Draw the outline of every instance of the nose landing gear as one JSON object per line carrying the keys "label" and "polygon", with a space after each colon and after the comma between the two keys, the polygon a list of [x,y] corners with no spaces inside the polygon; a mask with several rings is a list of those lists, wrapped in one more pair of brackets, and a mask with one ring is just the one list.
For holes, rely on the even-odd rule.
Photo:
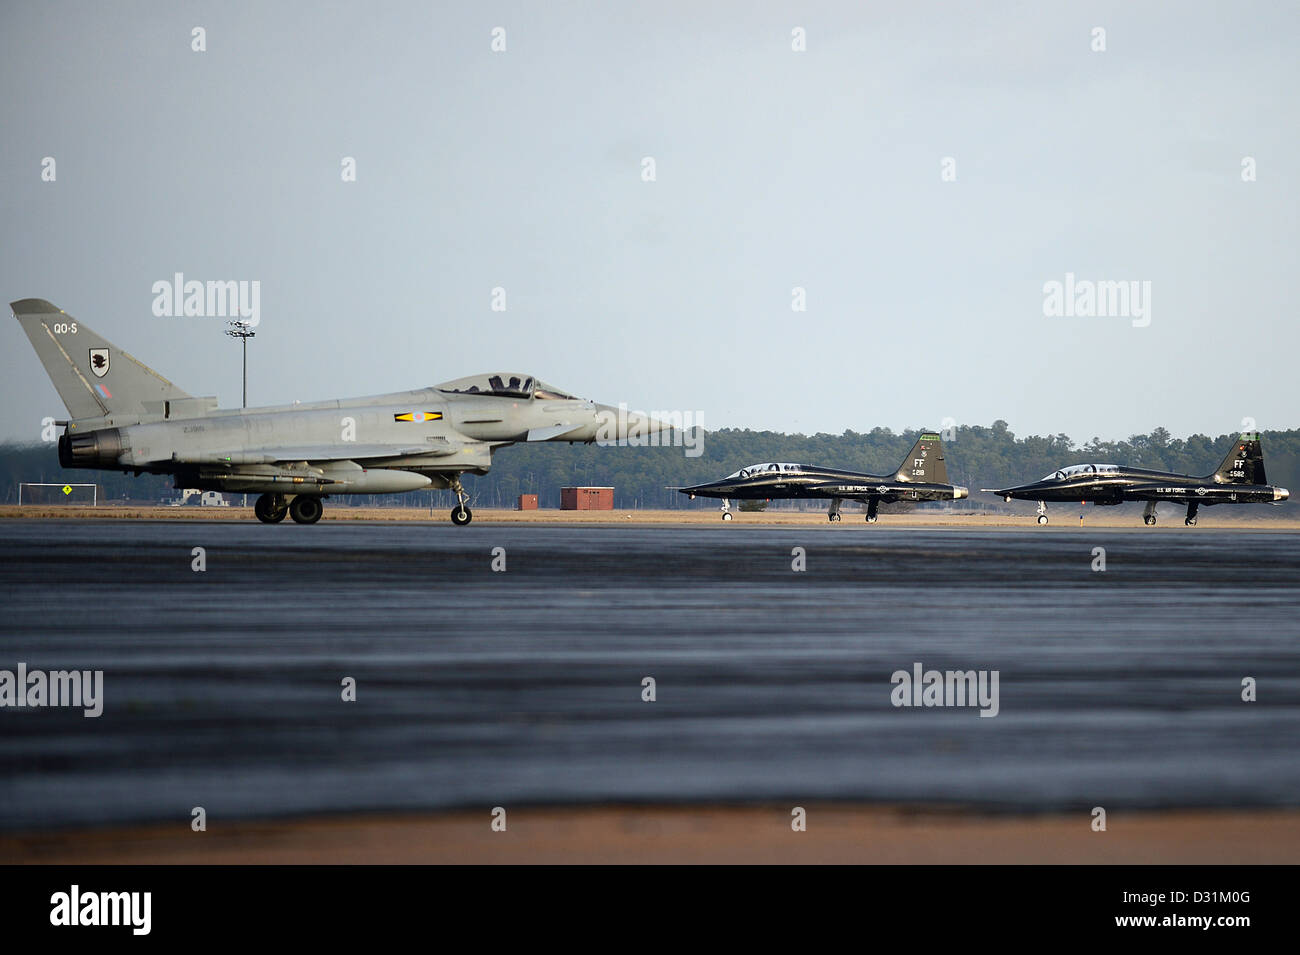
{"label": "nose landing gear", "polygon": [[1039,500],[1038,505],[1038,510],[1037,523],[1041,525],[1045,525],[1049,523],[1049,519],[1047,514],[1045,502]]}
{"label": "nose landing gear", "polygon": [[1196,501],[1190,501],[1187,506],[1187,513],[1185,519],[1185,526],[1195,526],[1197,522],[1197,511],[1200,503]]}
{"label": "nose landing gear", "polygon": [[469,497],[460,480],[459,474],[455,474],[449,481],[449,486],[457,495],[458,503],[452,510],[450,515],[453,524],[457,526],[467,526],[472,520],[472,510],[466,505]]}

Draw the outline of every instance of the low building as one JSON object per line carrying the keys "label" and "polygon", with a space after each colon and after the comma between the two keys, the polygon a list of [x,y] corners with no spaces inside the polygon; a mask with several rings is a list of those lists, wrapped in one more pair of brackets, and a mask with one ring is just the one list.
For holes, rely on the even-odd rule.
{"label": "low building", "polygon": [[561,510],[613,510],[613,487],[562,487],[561,492]]}
{"label": "low building", "polygon": [[516,509],[521,511],[526,510],[537,510],[539,506],[537,494],[521,494],[518,498]]}
{"label": "low building", "polygon": [[176,497],[163,499],[162,503],[173,506],[189,505],[194,506],[229,506],[229,502],[224,494],[216,491],[201,491],[197,489],[182,489]]}

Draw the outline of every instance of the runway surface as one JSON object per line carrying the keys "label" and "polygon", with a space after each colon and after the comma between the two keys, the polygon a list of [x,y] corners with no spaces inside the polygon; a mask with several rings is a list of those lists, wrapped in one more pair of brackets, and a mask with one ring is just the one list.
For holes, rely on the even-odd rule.
{"label": "runway surface", "polygon": [[[1300,805],[1300,546],[1300,535],[1196,528],[983,531],[826,527],[718,528],[329,523],[305,528],[247,523],[0,522],[0,669],[103,669],[105,714],[89,720],[78,710],[0,709],[0,827],[10,830],[171,819],[186,827],[196,805],[214,817],[259,817],[307,812],[607,802],[826,800],[949,803],[1013,810]],[[999,670],[1000,714],[982,719],[975,708],[894,708],[890,675],[920,662],[925,669]],[[1241,702],[1241,680],[1257,679],[1259,702]],[[806,548],[807,571],[792,572],[792,547]],[[356,678],[357,702],[341,701],[343,678]],[[206,572],[192,571],[193,547],[206,548]],[[641,701],[645,676],[656,680],[656,702]],[[505,548],[506,572],[491,570],[495,547]],[[1106,571],[1095,573],[1093,548],[1105,547]]]}

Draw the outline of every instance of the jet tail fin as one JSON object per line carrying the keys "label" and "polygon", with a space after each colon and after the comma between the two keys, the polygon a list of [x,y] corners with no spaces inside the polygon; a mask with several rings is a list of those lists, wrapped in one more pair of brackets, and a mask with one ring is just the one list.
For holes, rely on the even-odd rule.
{"label": "jet tail fin", "polygon": [[25,299],[11,303],[11,309],[29,339],[72,419],[100,418],[115,415],[166,416],[166,402],[189,399],[193,397],[46,300]]}
{"label": "jet tail fin", "polygon": [[1220,467],[1212,476],[1217,483],[1263,485],[1267,484],[1259,432],[1241,433],[1229,449],[1228,453]]}
{"label": "jet tail fin", "polygon": [[945,484],[949,483],[946,467],[943,448],[938,434],[933,432],[922,432],[906,459],[899,468],[896,475],[899,480],[917,483]]}

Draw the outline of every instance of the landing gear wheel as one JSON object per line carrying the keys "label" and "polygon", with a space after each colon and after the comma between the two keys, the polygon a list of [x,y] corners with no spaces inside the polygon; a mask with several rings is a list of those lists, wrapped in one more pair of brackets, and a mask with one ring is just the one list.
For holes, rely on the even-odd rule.
{"label": "landing gear wheel", "polygon": [[834,513],[832,514],[828,514],[828,522],[838,522],[842,520],[842,516],[838,513]]}
{"label": "landing gear wheel", "polygon": [[1195,526],[1197,522],[1197,518],[1193,517],[1185,518],[1185,526]]}
{"label": "landing gear wheel", "polygon": [[255,516],[263,523],[273,524],[282,522],[287,513],[287,508],[281,501],[277,507],[276,495],[262,494],[256,501],[254,507]]}
{"label": "landing gear wheel", "polygon": [[453,524],[457,526],[466,526],[472,521],[472,511],[467,505],[470,496],[463,486],[460,480],[460,472],[452,475],[448,481],[448,487],[457,495],[457,503],[453,508],[450,515]]}
{"label": "landing gear wheel", "polygon": [[1037,523],[1041,525],[1046,525],[1049,521],[1047,514],[1040,514],[1037,518]]}
{"label": "landing gear wheel", "polygon": [[869,514],[865,516],[866,523],[876,523],[878,519],[877,515]]}
{"label": "landing gear wheel", "polygon": [[1156,518],[1153,516],[1148,516],[1144,515],[1143,519],[1145,524],[1148,526],[1154,526],[1156,523]]}
{"label": "landing gear wheel", "polygon": [[288,509],[289,514],[296,523],[303,524],[313,524],[320,520],[323,512],[323,503],[319,497],[302,495],[294,498]]}
{"label": "landing gear wheel", "polygon": [[729,521],[733,520],[733,514],[729,511],[723,511],[720,518],[724,521]]}

